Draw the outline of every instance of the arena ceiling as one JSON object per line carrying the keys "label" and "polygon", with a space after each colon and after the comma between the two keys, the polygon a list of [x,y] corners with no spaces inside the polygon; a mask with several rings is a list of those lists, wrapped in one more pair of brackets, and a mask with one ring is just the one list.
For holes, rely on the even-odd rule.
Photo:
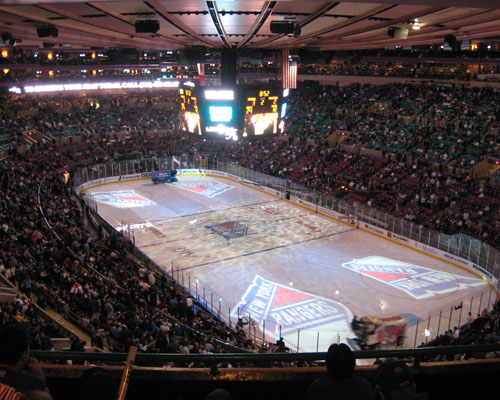
{"label": "arena ceiling", "polygon": [[[164,50],[204,46],[212,48],[310,49],[315,50],[339,50],[381,48],[399,45],[407,46],[443,43],[445,35],[453,35],[458,40],[494,41],[500,37],[500,0],[402,0],[388,3],[372,0],[330,2],[326,1],[250,0],[219,1],[183,0],[115,1],[94,1],[62,0],[56,1],[0,0],[0,33],[9,33],[19,46],[43,47],[43,42],[50,42],[69,48],[132,48],[154,50]],[[287,21],[300,27],[300,35],[277,33],[271,33],[270,21]],[[156,33],[136,33],[135,24],[136,20],[158,20],[160,28]],[[57,27],[58,37],[38,37],[37,28],[51,25]],[[396,39],[388,36],[389,27],[408,29],[408,39]],[[419,29],[413,29],[418,24]]]}

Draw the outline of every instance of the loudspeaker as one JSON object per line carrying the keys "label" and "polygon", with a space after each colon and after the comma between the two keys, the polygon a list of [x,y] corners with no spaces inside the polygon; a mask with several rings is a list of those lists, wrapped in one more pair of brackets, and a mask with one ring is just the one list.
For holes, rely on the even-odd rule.
{"label": "loudspeaker", "polygon": [[449,34],[444,37],[444,41],[448,43],[450,47],[453,47],[456,43],[457,41],[455,36],[450,34]]}
{"label": "loudspeaker", "polygon": [[43,42],[43,48],[51,48],[55,47],[56,43]]}
{"label": "loudspeaker", "polygon": [[50,37],[50,36],[54,37],[58,37],[58,29],[54,26],[44,26],[42,27],[37,27],[37,33],[39,38],[46,37]]}
{"label": "loudspeaker", "polygon": [[271,33],[284,34],[290,34],[294,33],[295,25],[294,23],[287,21],[271,21],[270,26]]}
{"label": "loudspeaker", "polygon": [[388,30],[387,34],[391,37],[397,39],[407,39],[408,37],[408,35],[409,29],[397,27],[389,27]]}
{"label": "loudspeaker", "polygon": [[158,20],[136,20],[135,25],[136,33],[155,33],[159,30],[160,26]]}

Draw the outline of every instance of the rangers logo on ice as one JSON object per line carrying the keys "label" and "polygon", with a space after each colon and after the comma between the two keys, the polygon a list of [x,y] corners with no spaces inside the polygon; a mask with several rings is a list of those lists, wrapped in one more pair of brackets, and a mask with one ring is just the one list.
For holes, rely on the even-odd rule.
{"label": "rangers logo on ice", "polygon": [[186,190],[200,194],[209,198],[213,198],[233,188],[233,187],[217,181],[212,181],[204,179],[205,180],[184,180],[176,182],[171,184],[182,189]]}
{"label": "rangers logo on ice", "polygon": [[[231,312],[232,317],[241,316],[249,316],[265,333],[266,337],[276,339],[281,334],[292,348],[298,345],[303,350],[314,351],[318,348],[325,350],[330,344],[339,339],[344,340],[351,334],[350,323],[353,317],[352,312],[344,305],[336,301],[297,290],[265,279],[256,275],[241,300]],[[300,330],[300,345],[297,341],[299,328]]]}
{"label": "rangers logo on ice", "polygon": [[218,234],[224,238],[224,239],[228,240],[241,237],[246,236],[248,232],[248,221],[230,221],[222,223],[204,226],[213,232]]}
{"label": "rangers logo on ice", "polygon": [[133,190],[122,190],[124,191],[101,192],[90,193],[91,199],[98,202],[112,206],[118,208],[129,208],[150,206],[156,204],[155,202],[148,199],[137,193]]}
{"label": "rangers logo on ice", "polygon": [[416,265],[414,265],[383,257],[377,256],[372,256],[341,264],[343,267],[389,285],[405,292],[416,299],[425,299],[439,294],[443,294],[471,287],[480,286],[486,283],[480,279],[465,277]]}

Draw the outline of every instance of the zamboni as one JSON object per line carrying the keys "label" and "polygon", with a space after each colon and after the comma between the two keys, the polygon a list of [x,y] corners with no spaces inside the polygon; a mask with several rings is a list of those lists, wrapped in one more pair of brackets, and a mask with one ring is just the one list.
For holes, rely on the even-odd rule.
{"label": "zamboni", "polygon": [[177,177],[176,179],[177,171],[178,170],[172,169],[174,170],[166,171],[156,171],[152,173],[152,180],[154,184],[156,184],[166,182],[166,183],[177,182]]}

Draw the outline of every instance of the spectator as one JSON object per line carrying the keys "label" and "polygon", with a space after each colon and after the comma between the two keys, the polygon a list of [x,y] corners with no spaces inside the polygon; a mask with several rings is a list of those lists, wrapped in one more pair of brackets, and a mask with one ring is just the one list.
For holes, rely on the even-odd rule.
{"label": "spectator", "polygon": [[205,398],[205,400],[231,400],[234,398],[224,389],[219,388],[214,390],[208,394]]}
{"label": "spectator", "polygon": [[380,364],[374,376],[374,383],[376,391],[375,400],[425,400],[429,398],[426,392],[417,393],[416,386],[413,376],[409,367],[404,362],[393,360],[389,360]]}
{"label": "spectator", "polygon": [[45,400],[51,399],[45,379],[44,374],[38,361],[34,358],[29,357],[29,345],[27,332],[19,325],[7,325],[0,329],[0,382],[3,388],[3,393],[8,393],[10,398],[31,394]]}
{"label": "spectator", "polygon": [[117,381],[110,372],[102,368],[96,367],[87,370],[83,373],[80,379],[80,394],[79,398],[82,400],[113,400],[117,398],[118,385]]}
{"label": "spectator", "polygon": [[307,400],[324,400],[328,399],[345,400],[372,400],[374,394],[372,386],[368,380],[360,377],[354,376],[355,362],[355,355],[347,345],[343,344],[333,344],[329,347],[326,359],[327,375],[317,379],[309,386],[307,393]]}

